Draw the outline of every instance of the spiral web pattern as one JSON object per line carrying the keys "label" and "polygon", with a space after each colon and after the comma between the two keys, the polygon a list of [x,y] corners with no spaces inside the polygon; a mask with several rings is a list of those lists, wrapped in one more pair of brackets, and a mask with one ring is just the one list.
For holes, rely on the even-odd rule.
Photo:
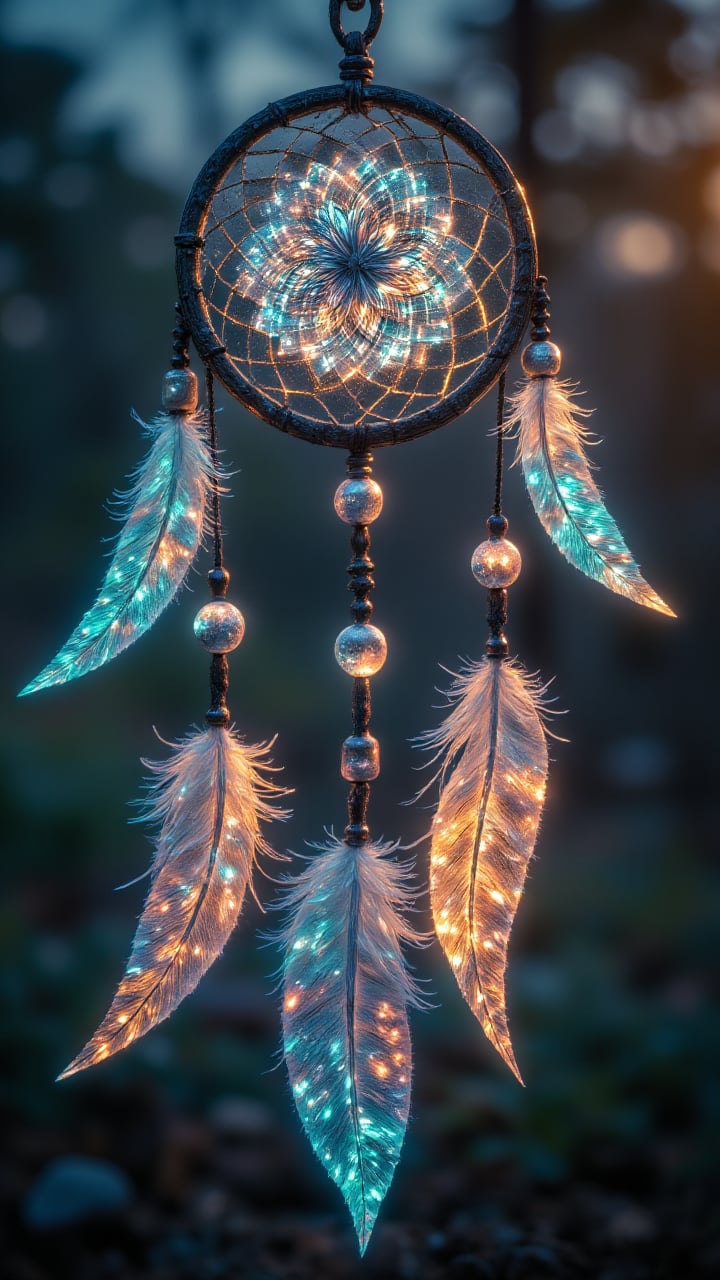
{"label": "spiral web pattern", "polygon": [[209,322],[237,372],[274,403],[316,423],[349,426],[396,421],[437,404],[461,388],[483,362],[503,327],[512,296],[515,267],[513,235],[504,206],[480,162],[441,129],[403,111],[373,105],[365,115],[349,115],[338,109],[312,112],[267,133],[238,158],[212,199],[204,226],[201,280]]}

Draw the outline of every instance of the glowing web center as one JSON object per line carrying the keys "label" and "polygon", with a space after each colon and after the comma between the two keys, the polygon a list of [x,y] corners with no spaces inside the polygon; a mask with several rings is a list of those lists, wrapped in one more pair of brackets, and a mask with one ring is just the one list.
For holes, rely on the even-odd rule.
{"label": "glowing web center", "polygon": [[242,241],[236,289],[255,304],[252,327],[278,340],[277,356],[311,366],[316,375],[331,374],[344,380],[361,375],[370,380],[385,366],[423,365],[426,346],[452,340],[452,316],[459,298],[473,289],[466,270],[470,249],[453,236],[448,197],[435,193],[407,167],[382,170],[371,159],[361,159],[355,166],[313,164],[300,182],[288,173],[265,208],[265,221]]}
{"label": "glowing web center", "polygon": [[345,211],[332,201],[320,208],[307,241],[307,269],[316,276],[314,283],[319,295],[324,293],[328,296],[318,301],[348,312],[341,318],[364,329],[374,310],[381,312],[387,307],[389,298],[413,298],[433,288],[433,281],[422,260],[422,245],[417,237],[398,232],[394,226],[383,227],[377,217],[366,206]]}

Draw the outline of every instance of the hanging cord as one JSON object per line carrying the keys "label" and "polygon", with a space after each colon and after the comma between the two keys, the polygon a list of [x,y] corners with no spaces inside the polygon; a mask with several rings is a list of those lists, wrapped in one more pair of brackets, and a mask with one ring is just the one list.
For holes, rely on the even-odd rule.
{"label": "hanging cord", "polygon": [[223,540],[221,520],[219,478],[219,459],[215,396],[214,376],[210,367],[206,363],[205,368],[207,409],[208,417],[210,452],[213,466],[214,476],[212,491],[212,513],[214,556],[214,569],[224,569],[223,550]]}
{"label": "hanging cord", "polygon": [[[493,513],[487,521],[487,531],[491,541],[504,539],[508,528],[508,522],[502,512],[502,492],[504,469],[505,397],[506,377],[504,372],[498,383],[498,390],[496,424],[496,462]],[[507,621],[507,590],[502,587],[490,587],[487,594],[488,606],[487,620],[490,634],[486,642],[485,650],[488,657],[499,659],[506,657],[508,653],[508,643],[503,630]]]}
{"label": "hanging cord", "polygon": [[502,373],[498,386],[497,412],[496,423],[496,466],[495,493],[493,509],[493,516],[502,516],[502,492],[504,465],[504,429],[506,374]]}
{"label": "hanging cord", "polygon": [[[230,576],[224,566],[219,481],[219,458],[214,379],[211,368],[206,363],[205,370],[210,453],[214,473],[211,502],[214,563],[208,574],[208,582],[213,600],[222,600],[227,593]],[[211,706],[205,717],[208,724],[221,727],[229,723],[230,715],[226,701],[229,684],[229,665],[226,652],[212,654],[210,674]]]}

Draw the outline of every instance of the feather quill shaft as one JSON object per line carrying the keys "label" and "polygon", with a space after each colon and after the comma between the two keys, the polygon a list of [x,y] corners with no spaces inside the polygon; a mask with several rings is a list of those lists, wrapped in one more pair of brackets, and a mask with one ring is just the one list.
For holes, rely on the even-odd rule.
{"label": "feather quill shaft", "polygon": [[572,383],[549,377],[528,378],[512,399],[506,427],[518,429],[518,451],[531,501],[543,527],[553,542],[574,567],[615,592],[649,608],[674,617],[674,613],[644,579],[614,520],[606,509],[603,496],[593,478],[585,449],[591,439],[581,420],[591,414],[572,399]]}
{"label": "feather quill shaft", "polygon": [[463,996],[497,1051],[522,1084],[510,1039],[505,998],[505,976],[510,935],[538,831],[543,806],[548,766],[546,734],[541,718],[541,688],[515,661],[484,658],[478,664],[471,664],[457,677],[449,695],[454,706],[444,723],[421,739],[442,758],[440,799],[433,825],[431,849],[431,903],[436,932]]}
{"label": "feather quill shaft", "polygon": [[212,484],[217,483],[205,436],[205,419],[203,413],[162,413],[145,429],[152,439],[150,450],[132,478],[131,487],[121,500],[124,522],[98,596],[55,658],[21,692],[21,696],[75,679],[109,662],[149,629],[179,590],[197,553],[203,533],[208,494]]}
{"label": "feather quill shaft", "polygon": [[402,956],[402,943],[420,940],[402,914],[412,901],[404,869],[387,857],[397,846],[379,843],[351,846],[334,838],[314,855],[291,886],[286,901],[292,916],[281,937],[286,951],[283,981],[283,1020],[284,1054],[297,1109],[315,1153],[344,1196],[353,1219],[361,1252],[365,1252],[382,1201],[390,1183],[399,1157],[409,1113],[412,1064],[407,1006],[422,1003]]}
{"label": "feather quill shaft", "polygon": [[151,873],[151,886],[137,929],[125,974],[104,1020],[82,1051],[61,1074],[59,1080],[91,1066],[124,1048],[166,1018],[193,989],[222,950],[239,916],[258,852],[271,853],[260,831],[260,822],[288,816],[270,802],[284,791],[268,780],[267,746],[247,746],[232,729],[212,727],[173,745],[173,755],[163,762],[145,762],[152,773],[142,818],[158,827]]}

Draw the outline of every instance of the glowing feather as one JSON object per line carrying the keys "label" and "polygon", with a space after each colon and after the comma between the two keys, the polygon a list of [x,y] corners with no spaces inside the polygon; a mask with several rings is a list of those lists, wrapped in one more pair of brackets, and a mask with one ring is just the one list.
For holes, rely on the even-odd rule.
{"label": "glowing feather", "polygon": [[412,1064],[407,1005],[420,1003],[416,988],[404,965],[400,944],[418,940],[401,913],[411,900],[403,869],[386,857],[397,845],[370,844],[354,847],[334,839],[320,848],[291,888],[288,899],[293,914],[283,936],[286,953],[283,986],[284,1052],[296,1105],[314,1151],[343,1194],[353,1217],[361,1252],[366,1249],[381,1204],[399,1157],[409,1113]]}
{"label": "glowing feather", "polygon": [[92,1065],[121,1050],[166,1018],[195,986],[221,952],[239,916],[257,852],[271,852],[260,834],[259,822],[288,816],[270,803],[271,797],[284,793],[265,778],[267,746],[246,746],[233,730],[213,727],[174,745],[174,754],[167,762],[146,762],[153,775],[142,818],[159,826],[149,894],[139,922],[126,972],[109,1010],[95,1034],[59,1078],[63,1078]]}
{"label": "glowing feather", "polygon": [[197,553],[203,530],[207,498],[213,478],[213,469],[204,435],[203,414],[161,413],[146,430],[152,439],[151,448],[132,479],[132,486],[124,498],[125,522],[117,540],[114,553],[97,598],[55,658],[21,692],[21,696],[80,677],[110,661],[148,630],[179,590]]}
{"label": "glowing feather", "polygon": [[529,378],[512,400],[506,428],[518,428],[518,457],[522,465],[530,498],[543,527],[563,555],[580,571],[617,593],[668,616],[676,616],[643,578],[615,522],[606,509],[603,497],[592,476],[585,449],[590,437],[579,419],[589,417],[589,411],[578,406],[571,397],[572,384],[549,377]]}
{"label": "glowing feather", "polygon": [[537,834],[543,806],[548,764],[546,736],[540,716],[542,691],[516,662],[485,658],[458,675],[449,695],[455,705],[444,723],[421,740],[445,759],[441,771],[441,794],[433,826],[431,853],[431,902],[436,931],[462,993],[492,1044],[522,1084],[510,1041],[505,1001],[505,976],[509,938]]}

